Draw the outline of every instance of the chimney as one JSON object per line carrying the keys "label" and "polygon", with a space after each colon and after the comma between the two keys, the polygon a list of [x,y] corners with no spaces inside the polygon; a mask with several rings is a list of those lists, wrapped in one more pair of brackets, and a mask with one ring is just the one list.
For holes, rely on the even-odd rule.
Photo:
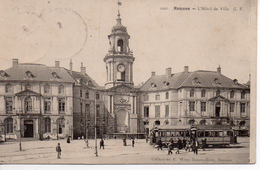
{"label": "chimney", "polygon": [[221,68],[219,64],[219,67],[217,69],[217,73],[221,74]]}
{"label": "chimney", "polygon": [[184,66],[184,73],[188,73],[189,71],[189,66]]}
{"label": "chimney", "polygon": [[60,67],[60,61],[55,61],[55,67],[58,67],[56,68]]}
{"label": "chimney", "polygon": [[70,73],[72,76],[72,68],[73,66],[72,59],[70,59]]}
{"label": "chimney", "polygon": [[80,66],[81,74],[85,74],[86,72],[86,67],[83,67],[83,62],[81,62],[81,68]]}
{"label": "chimney", "polygon": [[170,67],[166,69],[166,77],[167,79],[171,78],[171,71],[172,71],[171,67]]}
{"label": "chimney", "polygon": [[19,66],[18,65],[18,59],[13,59],[13,67]]}
{"label": "chimney", "polygon": [[151,76],[155,76],[156,74],[153,70],[151,73]]}

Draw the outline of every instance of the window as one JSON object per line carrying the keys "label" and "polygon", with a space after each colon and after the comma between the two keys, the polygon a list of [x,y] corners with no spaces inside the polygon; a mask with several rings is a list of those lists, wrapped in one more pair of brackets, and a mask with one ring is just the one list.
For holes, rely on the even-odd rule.
{"label": "window", "polygon": [[13,119],[11,118],[7,118],[6,120],[5,118],[6,132],[7,133],[13,133]]}
{"label": "window", "polygon": [[5,89],[6,93],[7,93],[12,91],[12,87],[11,84],[6,84]]}
{"label": "window", "polygon": [[11,97],[7,97],[5,98],[6,104],[6,111],[7,113],[12,112],[12,104],[13,106],[12,98]]}
{"label": "window", "polygon": [[99,117],[100,117],[100,105],[96,105],[96,116]]}
{"label": "window", "polygon": [[233,89],[230,93],[230,98],[234,98],[234,92]]}
{"label": "window", "polygon": [[90,119],[90,105],[88,104],[85,105],[85,110],[86,118],[89,119]]}
{"label": "window", "polygon": [[154,83],[151,83],[150,86],[152,88],[154,88],[158,86]]}
{"label": "window", "polygon": [[166,92],[165,95],[165,99],[169,99],[169,92]]}
{"label": "window", "polygon": [[25,99],[25,112],[32,112],[32,99],[29,97]]}
{"label": "window", "polygon": [[190,101],[189,104],[189,110],[191,111],[195,111],[195,101]]}
{"label": "window", "polygon": [[149,121],[144,121],[144,123],[143,121],[144,125],[149,125]]}
{"label": "window", "polygon": [[58,130],[58,134],[62,134],[63,127],[64,129],[65,127],[65,119],[63,118],[59,118],[58,120],[57,118]]}
{"label": "window", "polygon": [[169,117],[169,105],[165,105],[165,117]]}
{"label": "window", "polygon": [[241,93],[241,99],[245,99],[245,92],[243,90]]}
{"label": "window", "polygon": [[216,96],[220,96],[220,90],[217,90],[216,92]]}
{"label": "window", "polygon": [[167,119],[164,123],[165,125],[169,125],[169,121]]}
{"label": "window", "polygon": [[194,97],[194,89],[191,89],[190,92],[190,97]]}
{"label": "window", "polygon": [[26,77],[29,78],[34,78],[33,74],[29,71],[26,72]]}
{"label": "window", "polygon": [[59,112],[65,112],[65,99],[59,99]]}
{"label": "window", "polygon": [[204,112],[206,111],[206,102],[201,102],[201,111]]}
{"label": "window", "polygon": [[31,90],[31,85],[30,84],[26,84],[25,87],[26,90]]}
{"label": "window", "polygon": [[155,100],[160,100],[160,96],[161,95],[157,94],[156,93]]}
{"label": "window", "polygon": [[205,97],[206,93],[206,90],[203,89],[201,92],[201,97]]}
{"label": "window", "polygon": [[44,93],[50,93],[50,87],[47,83],[44,87]]}
{"label": "window", "polygon": [[240,105],[240,109],[241,113],[245,113],[245,103],[241,103]]}
{"label": "window", "polygon": [[148,101],[149,100],[149,96],[150,95],[146,94],[144,96],[144,101]]}
{"label": "window", "polygon": [[121,40],[118,40],[117,44],[118,50],[118,52],[123,52],[123,40],[119,39]]}
{"label": "window", "polygon": [[51,132],[51,119],[49,118],[45,118],[45,133],[50,132]]}
{"label": "window", "polygon": [[44,101],[44,109],[45,113],[48,112],[52,111],[51,110],[51,102],[50,98],[45,98]]}
{"label": "window", "polygon": [[59,79],[59,77],[57,73],[55,71],[54,73],[53,71],[52,76],[54,79]]}
{"label": "window", "polygon": [[144,106],[144,117],[149,117],[149,106]]}
{"label": "window", "polygon": [[64,86],[62,85],[60,85],[58,91],[59,89],[59,94],[64,94]]}
{"label": "window", "polygon": [[234,112],[235,104],[236,103],[230,103],[230,112]]}
{"label": "window", "polygon": [[99,100],[100,96],[99,97],[99,93],[96,93],[96,99]]}
{"label": "window", "polygon": [[80,97],[82,97],[82,89],[80,89]]}
{"label": "window", "polygon": [[155,116],[156,118],[160,117],[160,107],[161,106],[157,105],[155,107]]}
{"label": "window", "polygon": [[89,99],[89,92],[86,92],[85,94],[85,98],[88,99]]}
{"label": "window", "polygon": [[155,125],[160,125],[160,121],[158,120],[159,121],[155,121]]}

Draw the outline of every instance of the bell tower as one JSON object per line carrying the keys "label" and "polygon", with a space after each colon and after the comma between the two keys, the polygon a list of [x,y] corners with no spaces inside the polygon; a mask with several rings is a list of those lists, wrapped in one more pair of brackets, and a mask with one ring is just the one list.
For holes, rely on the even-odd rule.
{"label": "bell tower", "polygon": [[112,29],[110,35],[108,35],[109,44],[110,46],[108,52],[105,57],[104,61],[106,64],[106,80],[105,87],[106,89],[120,85],[124,84],[129,86],[133,86],[134,85],[133,80],[133,63],[135,59],[132,52],[129,47],[129,41],[130,37],[128,33],[127,32],[127,28],[121,24],[120,12],[119,14],[118,12],[118,18],[116,19],[117,23]]}

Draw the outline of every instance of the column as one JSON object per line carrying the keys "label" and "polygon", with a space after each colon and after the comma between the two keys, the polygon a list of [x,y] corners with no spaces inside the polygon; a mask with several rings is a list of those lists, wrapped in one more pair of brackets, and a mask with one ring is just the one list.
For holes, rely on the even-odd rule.
{"label": "column", "polygon": [[134,82],[133,81],[133,71],[132,64],[134,63],[130,63],[130,83]]}
{"label": "column", "polygon": [[108,75],[109,76],[108,80],[111,81],[111,61],[109,62],[108,71],[109,72]]}

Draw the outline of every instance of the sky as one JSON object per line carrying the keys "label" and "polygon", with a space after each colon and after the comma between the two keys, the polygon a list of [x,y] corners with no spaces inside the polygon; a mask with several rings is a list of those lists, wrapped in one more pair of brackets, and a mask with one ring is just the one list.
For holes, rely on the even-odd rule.
{"label": "sky", "polygon": [[[119,0],[123,3],[119,8],[123,25],[127,27],[127,31],[130,36],[129,45],[135,58],[133,69],[135,86],[145,81],[151,76],[151,72],[155,71],[157,75],[164,75],[166,68],[171,67],[173,73],[182,72],[185,66],[189,66],[189,71],[202,70],[216,71],[219,64],[224,75],[232,79],[236,79],[241,83],[246,83],[249,79],[249,74],[255,75],[256,59],[256,18],[255,7],[252,0],[145,0]],[[116,23],[118,9],[117,0],[40,0],[36,1],[30,0],[16,0],[12,1],[0,0],[0,70],[4,70],[12,66],[12,58],[18,58],[20,63],[38,63],[53,67],[58,59],[61,67],[69,68],[70,58],[73,63],[73,70],[80,71],[81,61],[86,68],[86,72],[100,85],[104,85],[106,78],[105,64],[103,60],[109,49],[108,35],[111,33],[111,29]],[[174,10],[174,7],[183,7],[190,8],[190,10]],[[229,11],[222,11],[219,7],[228,7]],[[202,7],[212,8],[212,10],[202,10]],[[213,11],[214,6],[219,10]]]}

